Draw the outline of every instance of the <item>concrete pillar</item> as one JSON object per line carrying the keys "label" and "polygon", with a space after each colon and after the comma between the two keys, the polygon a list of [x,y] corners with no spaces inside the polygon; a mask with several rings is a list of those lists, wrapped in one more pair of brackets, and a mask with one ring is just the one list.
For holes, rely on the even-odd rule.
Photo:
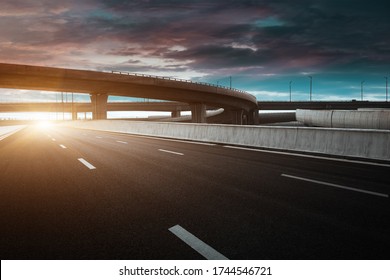
{"label": "concrete pillar", "polygon": [[176,118],[181,116],[181,111],[180,110],[176,110],[171,112],[171,116],[172,118]]}
{"label": "concrete pillar", "polygon": [[254,110],[249,111],[248,118],[248,124],[251,125],[258,125],[259,123],[259,111],[258,109],[254,109]]}
{"label": "concrete pillar", "polygon": [[72,120],[77,120],[77,111],[74,107],[72,110]]}
{"label": "concrete pillar", "polygon": [[108,95],[103,93],[92,93],[94,94],[90,94],[90,97],[92,105],[92,115],[94,120],[103,119],[107,119],[107,107]]}
{"label": "concrete pillar", "polygon": [[192,115],[192,123],[205,123],[207,122],[206,117],[206,106],[205,104],[197,103],[195,104],[190,104],[191,111]]}
{"label": "concrete pillar", "polygon": [[231,116],[232,124],[241,125],[243,124],[243,118],[244,110],[231,110],[233,111],[229,111],[231,112]]}

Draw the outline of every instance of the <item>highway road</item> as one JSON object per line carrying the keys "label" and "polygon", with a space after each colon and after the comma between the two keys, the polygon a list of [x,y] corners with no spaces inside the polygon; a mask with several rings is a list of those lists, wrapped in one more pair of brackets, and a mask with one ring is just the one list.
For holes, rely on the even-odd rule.
{"label": "highway road", "polygon": [[390,259],[390,213],[389,208],[390,164],[377,164],[241,148],[68,128],[56,126],[44,127],[29,125],[0,141],[0,255],[2,259],[240,259]]}

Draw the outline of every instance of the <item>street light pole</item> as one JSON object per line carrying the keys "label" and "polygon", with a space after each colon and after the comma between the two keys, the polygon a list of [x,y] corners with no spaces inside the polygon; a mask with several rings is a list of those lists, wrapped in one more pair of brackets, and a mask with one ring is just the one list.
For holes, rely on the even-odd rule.
{"label": "street light pole", "polygon": [[[71,99],[72,98],[71,113],[72,117],[71,115],[71,120],[75,120],[73,119],[74,115],[74,95],[72,91]],[[77,114],[76,116],[76,121],[77,119]]]}
{"label": "street light pole", "polygon": [[383,77],[386,79],[386,102],[388,102],[388,77],[387,76]]}
{"label": "street light pole", "polygon": [[64,109],[65,111],[64,106],[64,97],[63,92],[61,92],[61,96],[62,110],[62,119],[64,122]]}
{"label": "street light pole", "polygon": [[232,89],[232,77],[230,75],[229,79],[230,77],[230,89]]}
{"label": "street light pole", "polygon": [[56,121],[58,121],[58,109],[57,105],[58,101],[58,95],[59,94],[55,93],[56,99]]}
{"label": "street light pole", "polygon": [[361,101],[363,101],[363,85],[365,81],[361,81]]}
{"label": "street light pole", "polygon": [[290,100],[290,103],[292,101],[292,97],[291,88],[292,81],[290,81],[289,84]]}
{"label": "street light pole", "polygon": [[310,101],[312,101],[312,76],[308,76],[310,79]]}

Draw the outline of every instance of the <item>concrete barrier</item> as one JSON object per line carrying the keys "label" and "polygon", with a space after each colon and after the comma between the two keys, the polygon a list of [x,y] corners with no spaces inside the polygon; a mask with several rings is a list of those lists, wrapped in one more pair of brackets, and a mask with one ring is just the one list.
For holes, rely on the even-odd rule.
{"label": "concrete barrier", "polygon": [[390,130],[390,110],[360,110],[356,111],[346,110],[302,110],[298,109],[296,112],[296,117],[297,121],[309,126],[329,127],[340,128],[351,128],[374,129],[379,129]]}
{"label": "concrete barrier", "polygon": [[284,150],[316,153],[349,157],[353,157],[384,160],[390,161],[390,131],[376,130],[346,129],[291,127],[244,126],[230,125],[202,124],[166,123],[158,123],[131,121],[100,120],[102,121],[76,121],[63,123],[64,125],[78,128],[98,130],[152,136],[217,143],[228,145],[237,145]]}

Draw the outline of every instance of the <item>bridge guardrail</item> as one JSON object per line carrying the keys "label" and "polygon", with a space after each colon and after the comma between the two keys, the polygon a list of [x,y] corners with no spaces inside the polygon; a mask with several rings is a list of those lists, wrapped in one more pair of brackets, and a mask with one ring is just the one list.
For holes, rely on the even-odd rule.
{"label": "bridge guardrail", "polygon": [[127,72],[119,71],[112,71],[109,73],[115,74],[131,76],[138,77],[144,77],[157,79],[174,81],[183,82],[208,86],[213,87],[217,89],[219,88],[226,89],[236,92],[248,94],[248,93],[242,90],[237,89],[219,85],[211,84],[213,83],[199,82],[195,82],[191,80],[176,78],[161,76],[143,74]]}

